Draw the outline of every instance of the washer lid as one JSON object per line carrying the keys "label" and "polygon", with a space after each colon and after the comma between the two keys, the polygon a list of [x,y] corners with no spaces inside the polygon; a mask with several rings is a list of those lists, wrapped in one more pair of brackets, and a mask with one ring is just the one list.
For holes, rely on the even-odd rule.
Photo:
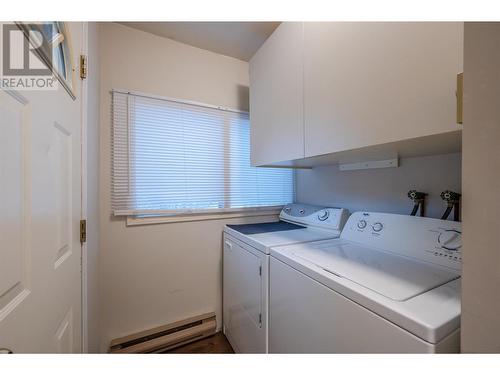
{"label": "washer lid", "polygon": [[314,243],[293,251],[294,255],[312,263],[330,273],[334,277],[342,277],[395,301],[404,301],[451,281],[460,277],[459,273],[454,271],[389,253],[360,246],[354,243],[341,241],[334,244],[328,243]]}
{"label": "washer lid", "polygon": [[283,221],[278,221],[276,222],[270,222],[250,224],[227,224],[227,228],[228,227],[246,235],[250,235],[264,233],[268,233],[280,231],[287,231],[292,230],[303,229],[306,227]]}

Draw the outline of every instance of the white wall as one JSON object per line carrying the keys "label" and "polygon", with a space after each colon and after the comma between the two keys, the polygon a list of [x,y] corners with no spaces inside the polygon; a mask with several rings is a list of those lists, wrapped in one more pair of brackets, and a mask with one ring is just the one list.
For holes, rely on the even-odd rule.
{"label": "white wall", "polygon": [[500,84],[500,23],[465,23],[464,71],[464,119],[463,142],[463,204],[464,220],[463,224],[464,240],[462,289],[462,329],[461,334],[462,352],[500,352],[500,222],[499,218],[500,208]]}
{"label": "white wall", "polygon": [[248,63],[203,50],[116,24],[100,24],[101,58],[100,180],[101,245],[100,256],[100,272],[101,350],[107,350],[110,339],[198,314],[213,311],[217,312],[219,327],[221,322],[221,294],[222,231],[225,223],[277,219],[272,217],[206,221],[126,227],[124,220],[112,217],[110,203],[110,89],[118,88],[248,110]]}
{"label": "white wall", "polygon": [[443,190],[451,190],[461,193],[461,154],[447,154],[441,155],[400,159],[400,167],[394,168],[348,171],[340,171],[337,166],[330,166],[318,167],[311,170],[297,170],[297,201],[305,203],[343,207],[352,211],[373,211],[404,214],[409,214],[413,206],[412,202],[407,196],[408,190],[415,189],[430,194],[426,198],[426,216],[440,218],[446,207],[439,195]]}
{"label": "white wall", "polygon": [[99,125],[100,108],[99,35],[99,27],[97,23],[89,22],[88,27],[88,49],[87,53],[88,61],[87,96],[86,100],[87,106],[87,170],[87,242],[86,246],[87,268],[86,289],[87,297],[87,325],[86,329],[87,341],[87,350],[92,353],[99,352],[100,343],[99,287],[99,220],[100,216],[99,207]]}

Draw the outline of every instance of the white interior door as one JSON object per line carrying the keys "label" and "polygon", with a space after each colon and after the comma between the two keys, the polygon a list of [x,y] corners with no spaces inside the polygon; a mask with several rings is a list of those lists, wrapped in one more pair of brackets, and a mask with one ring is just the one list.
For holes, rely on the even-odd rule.
{"label": "white interior door", "polygon": [[70,38],[76,100],[60,85],[57,91],[27,91],[9,92],[0,90],[0,348],[7,348],[16,353],[37,353],[41,352],[64,353],[81,352],[81,247],[79,235],[79,223],[81,216],[81,86],[77,71],[78,57],[82,47],[83,23],[71,23],[66,25]]}

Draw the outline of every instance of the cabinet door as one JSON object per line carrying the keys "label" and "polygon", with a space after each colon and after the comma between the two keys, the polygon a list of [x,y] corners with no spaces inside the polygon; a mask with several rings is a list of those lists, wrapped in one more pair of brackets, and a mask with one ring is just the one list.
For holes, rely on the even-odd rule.
{"label": "cabinet door", "polygon": [[236,352],[247,353],[265,353],[267,349],[266,342],[266,329],[263,325],[262,317],[263,289],[262,271],[263,261],[257,250],[253,253],[242,247],[228,236],[224,236],[223,283],[223,317],[225,333]]}
{"label": "cabinet door", "polygon": [[251,155],[252,165],[264,165],[276,162],[304,158],[303,117],[303,23],[282,23],[269,38],[250,61],[250,111],[251,133]]}
{"label": "cabinet door", "polygon": [[305,23],[304,28],[304,94],[305,128],[305,157],[392,142],[412,138],[460,130],[456,122],[456,74],[462,71],[463,39],[463,23]]}

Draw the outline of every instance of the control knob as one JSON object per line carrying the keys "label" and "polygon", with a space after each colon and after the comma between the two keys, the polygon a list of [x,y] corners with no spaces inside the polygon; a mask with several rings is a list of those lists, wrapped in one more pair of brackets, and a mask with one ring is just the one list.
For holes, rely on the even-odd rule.
{"label": "control knob", "polygon": [[362,219],[363,220],[361,220],[357,223],[357,227],[360,229],[364,229],[367,225],[367,222],[366,221]]}
{"label": "control knob", "polygon": [[323,210],[318,213],[318,219],[321,221],[325,221],[329,216],[329,211],[327,210]]}
{"label": "control knob", "polygon": [[372,228],[375,233],[376,232],[380,232],[383,228],[383,224],[379,222],[377,222],[372,225]]}
{"label": "control knob", "polygon": [[438,243],[442,248],[447,250],[456,251],[462,247],[461,238],[461,232],[457,230],[453,229],[448,229],[450,230],[445,230],[439,234],[438,239]]}

